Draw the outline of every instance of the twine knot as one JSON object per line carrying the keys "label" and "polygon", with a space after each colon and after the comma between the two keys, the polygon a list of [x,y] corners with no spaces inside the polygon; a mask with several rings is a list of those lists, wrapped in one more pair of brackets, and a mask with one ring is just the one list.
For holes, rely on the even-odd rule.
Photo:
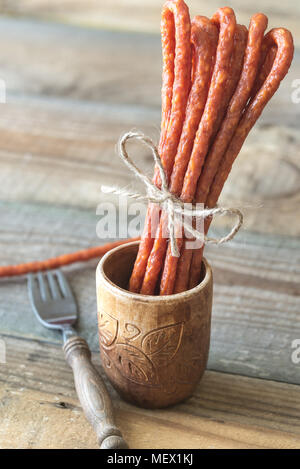
{"label": "twine knot", "polygon": [[[157,148],[154,143],[150,138],[139,132],[128,132],[120,138],[118,148],[120,157],[131,171],[143,182],[147,190],[147,195],[144,196],[139,193],[133,193],[117,188],[105,186],[101,187],[102,192],[122,195],[134,199],[158,204],[167,215],[168,229],[170,239],[172,256],[177,257],[180,255],[175,234],[175,227],[179,222],[183,228],[195,238],[202,240],[206,243],[217,244],[222,244],[227,242],[233,238],[242,226],[243,222],[243,215],[240,210],[233,208],[227,208],[217,207],[209,209],[205,208],[198,208],[197,205],[189,204],[185,204],[177,197],[169,191],[167,179]],[[161,181],[161,188],[157,187],[135,164],[129,156],[126,147],[127,141],[131,139],[135,139],[141,142],[151,150],[155,163],[159,170]],[[216,215],[233,215],[237,217],[237,221],[229,233],[225,236],[219,239],[203,236],[203,233],[193,228],[192,224],[186,221],[186,217],[200,217],[204,219]]]}

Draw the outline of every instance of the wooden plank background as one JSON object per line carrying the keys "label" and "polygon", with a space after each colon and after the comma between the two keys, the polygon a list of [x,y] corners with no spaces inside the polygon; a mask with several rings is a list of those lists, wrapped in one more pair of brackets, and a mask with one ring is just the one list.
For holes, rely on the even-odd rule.
{"label": "wooden plank background", "polygon": [[[150,34],[104,31],[8,17],[0,19],[0,41],[7,44],[0,51],[1,75],[7,85],[7,101],[0,116],[0,210],[1,220],[0,239],[2,264],[43,258],[100,243],[95,234],[96,221],[95,208],[101,199],[100,188],[101,183],[125,186],[132,184],[132,177],[119,161],[114,146],[122,132],[137,127],[158,140],[160,113],[160,41],[158,36]],[[299,382],[299,371],[290,360],[292,340],[299,336],[299,242],[300,224],[297,215],[299,200],[299,157],[300,138],[297,126],[300,106],[291,102],[291,83],[300,73],[299,54],[296,50],[294,65],[284,84],[249,137],[239,157],[224,191],[221,203],[242,207],[246,217],[244,230],[231,245],[207,249],[207,256],[213,264],[216,278],[212,348],[209,366],[214,369]],[[35,324],[30,312],[24,283],[10,281],[3,289],[1,313],[3,331],[46,338],[48,333]],[[71,279],[80,303],[82,314],[80,328],[96,349],[95,305],[93,268],[79,271]],[[136,147],[136,153],[142,167],[152,172],[152,158]],[[221,230],[225,222],[221,218],[214,223]],[[26,317],[26,321],[18,321],[19,316]],[[261,233],[261,238],[250,233]]]}
{"label": "wooden plank background", "polygon": [[[115,151],[116,142],[123,132],[137,127],[158,141],[160,117],[161,50],[158,32],[162,2],[155,0],[136,1],[55,0],[8,0],[0,4],[0,78],[6,82],[6,103],[0,105],[0,265],[46,258],[103,243],[96,235],[96,206],[101,200],[100,187],[102,183],[140,188],[120,162]],[[221,204],[241,207],[245,215],[245,225],[234,241],[225,246],[206,248],[206,256],[213,266],[215,282],[211,349],[207,373],[194,398],[174,409],[154,413],[138,410],[118,400],[120,422],[132,447],[177,447],[299,447],[299,368],[291,359],[293,339],[300,339],[300,221],[299,212],[300,190],[300,105],[292,102],[293,80],[300,78],[299,1],[274,2],[270,0],[236,1],[228,3],[236,9],[238,20],[247,24],[251,14],[260,10],[270,15],[270,26],[286,26],[293,31],[296,47],[294,61],[288,76],[245,143],[223,192]],[[0,330],[7,345],[8,364],[0,367],[0,392],[2,419],[0,430],[0,447],[13,447],[15,437],[21,447],[56,447],[60,437],[62,447],[96,447],[94,437],[78,408],[71,375],[63,360],[57,335],[44,330],[34,319],[28,302],[25,278],[1,280]],[[75,265],[65,270],[78,299],[80,310],[79,330],[88,340],[94,351],[98,350],[96,321],[95,274],[96,260],[84,265]],[[220,4],[216,1],[190,0],[192,14],[212,14]],[[149,154],[133,146],[132,151],[142,167],[151,175],[153,163]],[[228,228],[228,219],[214,221],[214,230],[218,235]],[[66,407],[58,403],[67,395]],[[79,427],[83,436],[82,440],[77,437]],[[176,428],[173,439],[170,428]],[[140,437],[146,427],[148,433]]]}
{"label": "wooden plank background", "polygon": [[[159,29],[161,7],[164,2],[159,0],[122,0],[69,0],[33,0],[9,0],[1,2],[3,13],[41,18],[71,23],[78,25],[116,30],[158,33]],[[250,15],[262,10],[269,18],[271,27],[284,26],[293,31],[297,45],[300,39],[299,25],[300,7],[298,0],[287,0],[283,2],[271,0],[254,0],[247,2],[240,0],[230,0],[225,4],[235,9],[238,21],[244,24],[248,24]],[[218,0],[189,0],[185,3],[189,6],[191,16],[198,14],[210,16],[221,6],[225,6]]]}
{"label": "wooden plank background", "polygon": [[[206,256],[212,264],[214,275],[214,298],[211,348],[208,367],[211,369],[296,383],[300,383],[299,365],[292,363],[292,341],[300,337],[299,309],[300,281],[299,242],[296,238],[285,239],[281,246],[278,237],[268,237],[268,245],[264,235],[245,233],[239,234],[239,239],[219,248],[211,246],[207,248]],[[52,256],[97,244],[98,240],[95,234],[96,214],[86,210],[49,205],[14,203],[0,205],[3,227],[0,232],[0,245],[4,264],[21,259],[25,261]],[[0,320],[2,333],[10,334],[60,343],[61,338],[55,332],[51,333],[38,324],[32,313],[27,295],[25,278],[5,280],[0,278],[1,297]],[[95,287],[95,269],[97,261],[92,261],[82,266],[77,265],[66,268],[65,271],[78,300],[80,311],[79,330],[87,339],[93,350],[98,350]]]}
{"label": "wooden plank background", "polygon": [[[1,77],[7,83],[7,101],[4,112],[0,116],[1,160],[0,187],[0,200],[44,202],[93,209],[100,200],[100,186],[102,182],[124,185],[132,183],[133,179],[116,156],[115,145],[121,133],[136,127],[158,141],[160,114],[160,73],[161,66],[159,37],[141,34],[93,31],[60,25],[37,23],[31,21],[2,18],[0,22],[0,40],[7,45],[0,49]],[[297,50],[291,71],[245,143],[222,195],[221,203],[242,206],[246,216],[246,228],[257,232],[299,236],[300,230],[298,212],[300,179],[299,174],[299,158],[300,138],[297,125],[300,119],[300,105],[291,102],[292,81],[300,75],[300,57]],[[153,159],[139,148],[137,153],[141,167],[152,173]],[[70,182],[67,188],[64,183],[67,177]]]}

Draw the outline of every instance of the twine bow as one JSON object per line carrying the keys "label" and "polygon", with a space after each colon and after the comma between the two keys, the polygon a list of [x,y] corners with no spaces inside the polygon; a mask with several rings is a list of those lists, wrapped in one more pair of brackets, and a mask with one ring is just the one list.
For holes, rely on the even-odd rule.
{"label": "twine bow", "polygon": [[[147,189],[147,195],[144,196],[138,193],[133,193],[117,188],[105,186],[101,187],[102,192],[121,195],[138,200],[158,204],[167,215],[168,225],[168,230],[170,238],[172,256],[177,257],[180,255],[175,234],[175,227],[176,223],[180,222],[185,230],[197,239],[204,240],[205,243],[215,244],[219,245],[229,241],[234,237],[241,227],[243,223],[243,215],[240,210],[233,208],[227,208],[217,207],[209,209],[200,209],[195,205],[185,204],[177,197],[172,194],[168,189],[167,179],[157,148],[151,139],[143,134],[138,132],[128,132],[120,138],[118,148],[120,157],[131,171],[143,182]],[[195,229],[184,219],[187,217],[202,217],[203,219],[217,215],[227,215],[235,215],[238,219],[229,233],[225,236],[219,239],[215,238],[203,237],[203,233]],[[161,188],[157,187],[135,164],[129,156],[126,147],[127,141],[131,139],[135,139],[141,142],[151,150],[154,160],[159,170],[161,181]]]}

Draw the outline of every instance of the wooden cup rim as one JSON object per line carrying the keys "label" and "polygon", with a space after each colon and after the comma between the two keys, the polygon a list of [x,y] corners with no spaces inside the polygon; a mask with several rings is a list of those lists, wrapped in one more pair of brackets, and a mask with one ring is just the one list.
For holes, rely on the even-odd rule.
{"label": "wooden cup rim", "polygon": [[106,288],[112,292],[116,296],[121,296],[133,300],[141,301],[146,303],[153,302],[167,303],[184,301],[198,294],[202,290],[206,288],[212,278],[212,271],[210,265],[204,257],[202,261],[205,266],[205,274],[203,280],[195,287],[184,292],[168,295],[146,295],[138,293],[133,293],[120,287],[111,281],[104,272],[104,267],[105,263],[110,256],[115,254],[119,251],[132,248],[132,246],[138,245],[141,241],[136,241],[128,243],[116,247],[105,254],[99,262],[96,271],[96,278],[97,290],[100,280],[104,283]]}

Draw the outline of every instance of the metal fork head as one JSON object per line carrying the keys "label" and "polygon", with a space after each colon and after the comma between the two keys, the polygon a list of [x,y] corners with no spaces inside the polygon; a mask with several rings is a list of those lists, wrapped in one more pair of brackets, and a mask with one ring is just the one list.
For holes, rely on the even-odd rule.
{"label": "metal fork head", "polygon": [[44,273],[28,274],[28,290],[30,302],[33,310],[38,320],[46,327],[52,329],[59,329],[63,330],[76,322],[78,310],[75,299],[68,283],[62,272],[59,269],[54,271],[48,271]]}

